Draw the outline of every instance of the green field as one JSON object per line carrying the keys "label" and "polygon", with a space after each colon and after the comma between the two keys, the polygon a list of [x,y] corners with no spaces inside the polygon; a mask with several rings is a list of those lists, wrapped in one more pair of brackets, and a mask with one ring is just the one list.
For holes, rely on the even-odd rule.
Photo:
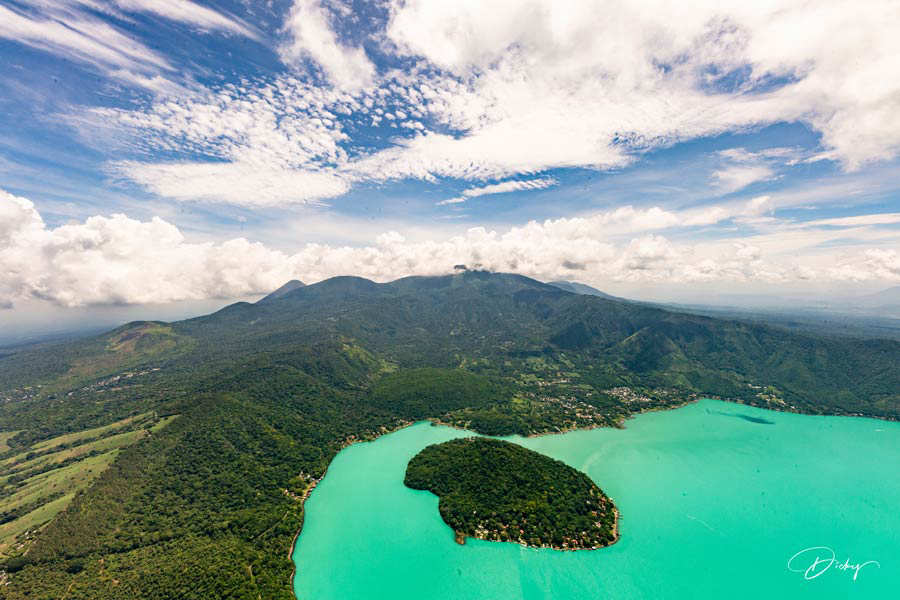
{"label": "green field", "polygon": [[22,535],[38,529],[59,514],[71,501],[74,497],[75,493],[70,493],[40,506],[34,510],[14,520],[0,526],[0,554],[7,555],[16,555],[25,550],[28,539],[21,540]]}
{"label": "green field", "polygon": [[31,447],[31,451],[39,451],[49,449],[58,446],[69,445],[86,440],[102,437],[116,430],[125,428],[134,423],[139,423],[152,417],[152,413],[147,412],[120,420],[105,426],[93,428],[82,431],[55,437],[36,444]]}
{"label": "green field", "polygon": [[11,474],[30,472],[45,468],[49,465],[59,464],[89,453],[123,447],[131,444],[147,434],[145,430],[140,429],[109,436],[84,444],[49,453],[25,460],[32,452],[23,453],[3,461],[3,466]]}
{"label": "green field", "polygon": [[[121,449],[132,445],[149,435],[156,434],[178,416],[174,415],[160,419],[148,412],[119,420],[108,425],[60,435],[35,444],[13,456],[0,461],[0,556],[15,556],[26,552],[33,537],[41,528],[67,507],[78,492],[86,488],[115,461]],[[16,432],[5,432],[3,440],[11,438]]]}

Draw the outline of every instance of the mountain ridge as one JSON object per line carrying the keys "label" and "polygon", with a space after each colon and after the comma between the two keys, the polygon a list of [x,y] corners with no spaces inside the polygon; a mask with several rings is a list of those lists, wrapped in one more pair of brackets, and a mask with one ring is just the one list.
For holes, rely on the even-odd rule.
{"label": "mountain ridge", "polygon": [[627,301],[625,299],[612,295],[606,293],[594,287],[579,282],[558,280],[558,281],[547,282],[552,285],[569,292],[581,294],[599,296],[609,299]]}
{"label": "mountain ridge", "polygon": [[305,286],[306,284],[299,280],[294,279],[287,282],[261,299],[256,302],[259,303],[267,302],[284,296],[292,292]]}

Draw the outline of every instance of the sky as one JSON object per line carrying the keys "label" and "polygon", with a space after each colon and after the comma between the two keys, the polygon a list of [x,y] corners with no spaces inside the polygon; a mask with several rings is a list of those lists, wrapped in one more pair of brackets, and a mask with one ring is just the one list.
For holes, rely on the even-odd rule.
{"label": "sky", "polygon": [[294,278],[309,283],[346,273],[384,281],[411,274],[447,274],[458,264],[555,280],[573,280],[633,298],[702,300],[724,294],[852,296],[900,284],[900,5],[896,0],[841,1],[669,2],[647,0],[350,1],[346,0],[0,0],[0,312],[8,323],[24,315],[81,315],[92,307],[153,306],[253,297]]}

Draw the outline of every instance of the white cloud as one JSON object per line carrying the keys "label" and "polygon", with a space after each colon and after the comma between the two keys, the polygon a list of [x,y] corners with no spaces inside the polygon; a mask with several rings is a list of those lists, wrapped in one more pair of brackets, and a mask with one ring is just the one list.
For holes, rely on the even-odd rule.
{"label": "white cloud", "polygon": [[4,226],[0,233],[0,295],[11,299],[39,298],[68,306],[101,303],[146,303],[217,297],[235,297],[276,287],[293,276],[291,265],[284,254],[240,238],[217,244],[208,243],[198,244],[187,243],[176,227],[157,217],[145,223],[120,215],[106,217],[94,216],[81,223],[47,228],[31,202],[0,191],[0,209]]}
{"label": "white cloud", "polygon": [[887,281],[895,281],[900,278],[900,253],[893,249],[871,249],[865,251],[861,260],[855,257],[848,258],[829,270],[829,274],[833,279],[855,282],[863,282],[876,280]]}
{"label": "white cloud", "polygon": [[54,12],[44,16],[31,16],[0,5],[0,37],[59,55],[109,71],[122,69],[141,73],[156,72],[160,70],[171,70],[171,66],[165,58],[104,22],[86,15]]}
{"label": "white cloud", "polygon": [[761,165],[753,165],[751,166],[732,166],[717,170],[713,172],[712,177],[719,191],[723,193],[731,193],[744,188],[753,183],[774,179],[775,172],[767,166]]}
{"label": "white cloud", "polygon": [[[464,80],[476,102],[463,95],[449,105],[447,119],[472,124],[461,145],[474,138],[489,144],[494,130],[524,130],[538,156],[548,144],[557,152],[545,166],[575,162],[584,166],[606,166],[603,157],[622,143],[639,148],[776,121],[806,121],[823,134],[824,142],[847,167],[896,155],[900,141],[900,81],[884,75],[898,69],[900,13],[893,1],[765,2],[748,3],[694,2],[689,7],[660,0],[619,3],[613,10],[601,0],[562,4],[546,0],[497,0],[487,14],[478,0],[441,3],[413,0],[395,3],[387,35],[401,53],[424,58]],[[736,88],[724,77],[746,67],[750,74]],[[785,85],[770,87],[772,78],[781,78]]]}
{"label": "white cloud", "polygon": [[124,13],[151,13],[173,21],[189,24],[202,31],[222,31],[236,34],[259,40],[259,35],[241,19],[198,4],[190,0],[31,0],[30,4],[34,7],[39,7],[44,14],[58,17],[85,16],[84,8],[97,13],[111,15],[123,20],[130,18]]}
{"label": "white cloud", "polygon": [[765,195],[752,198],[748,201],[743,212],[743,216],[754,217],[759,217],[774,211],[774,205],[770,196]]}
{"label": "white cloud", "polygon": [[139,163],[126,161],[114,165],[116,171],[157,194],[177,200],[214,201],[249,207],[268,207],[292,204],[308,204],[338,196],[348,191],[349,187],[346,181],[328,172],[293,169],[266,168],[251,163],[231,162],[201,163]]}
{"label": "white cloud", "polygon": [[461,192],[461,196],[436,203],[439,205],[461,203],[467,199],[481,196],[530,190],[545,189],[558,184],[557,179],[550,177],[527,180],[512,180],[484,186],[468,188]]}
{"label": "white cloud", "polygon": [[[385,31],[365,32],[394,58],[413,58],[415,65],[379,74],[363,48],[338,35],[355,16],[342,5],[296,0],[283,27],[288,40],[278,48],[283,60],[293,64],[308,60],[317,63],[334,87],[318,87],[287,76],[212,89],[202,96],[161,101],[146,110],[120,111],[109,122],[134,128],[135,141],[180,156],[183,161],[198,151],[209,158],[274,165],[281,169],[325,170],[351,186],[361,182],[411,178],[435,182],[442,177],[484,182],[569,167],[613,169],[636,161],[644,151],[686,140],[786,121],[807,123],[822,134],[824,153],[849,169],[898,154],[900,138],[900,80],[883,75],[898,70],[900,14],[889,0],[757,3],[694,2],[689,8],[660,0],[624,2],[612,10],[600,0],[564,4],[543,0],[497,0],[488,15],[477,0],[439,3],[416,0],[392,3]],[[786,147],[753,152],[738,148],[722,152],[713,180],[719,192],[730,193],[779,176],[779,166],[807,159]],[[378,144],[357,138],[350,124],[381,127]]]}
{"label": "white cloud", "polygon": [[716,153],[721,163],[720,167],[712,172],[711,179],[715,187],[720,193],[729,194],[740,190],[754,183],[776,179],[778,175],[774,167],[779,163],[795,164],[799,159],[800,152],[792,148],[776,147],[766,149],[756,152],[749,151],[744,148],[732,148]]}
{"label": "white cloud", "polygon": [[114,4],[89,0],[36,0],[30,4],[28,12],[0,6],[0,37],[58,55],[64,58],[91,66],[122,82],[158,93],[171,94],[181,91],[179,86],[166,79],[161,73],[174,73],[174,68],[161,53],[150,48],[111,23],[98,18],[91,12],[112,14],[124,20],[129,18],[117,9],[132,12],[147,12],[192,25],[199,29],[224,31],[260,40],[259,35],[240,20],[187,0],[115,0]]}
{"label": "white cloud", "polygon": [[128,111],[113,109],[95,109],[69,122],[83,132],[83,137],[96,139],[104,132],[113,131],[111,144],[120,141],[124,132],[126,141],[123,150],[141,154],[181,152],[192,156],[178,162],[162,163],[131,160],[112,163],[109,169],[114,175],[126,177],[157,194],[180,201],[224,202],[251,207],[274,206],[301,203],[337,196],[349,190],[353,178],[337,168],[348,160],[340,142],[348,138],[336,118],[336,113],[351,113],[360,107],[356,100],[340,92],[324,90],[291,78],[282,78],[268,85],[258,86],[251,91],[230,85],[216,93],[199,93],[156,101],[148,111]]}
{"label": "white cloud", "polygon": [[372,81],[376,70],[362,47],[350,47],[340,42],[330,23],[330,15],[317,0],[295,0],[284,27],[290,39],[279,47],[279,53],[284,63],[295,64],[302,59],[311,59],[320,66],[330,81],[338,87],[349,89],[357,89],[368,86]]}
{"label": "white cloud", "polygon": [[169,19],[190,24],[202,29],[226,31],[259,40],[259,36],[245,23],[235,17],[224,14],[198,4],[189,0],[114,0],[116,5],[124,10],[135,12],[150,12]]}
{"label": "white cloud", "polygon": [[143,222],[120,215],[91,217],[79,223],[48,228],[31,202],[0,191],[0,298],[14,301],[37,297],[67,306],[107,303],[145,303],[221,297],[237,297],[266,292],[295,277],[310,283],[335,275],[354,274],[382,281],[412,274],[443,274],[459,263],[500,271],[513,271],[544,279],[574,278],[598,286],[615,282],[655,282],[668,285],[685,285],[694,282],[783,282],[800,281],[900,281],[900,257],[894,248],[864,247],[804,255],[793,250],[797,240],[790,232],[751,240],[723,240],[706,243],[680,242],[659,232],[690,221],[703,222],[699,213],[673,213],[659,209],[637,210],[629,207],[588,216],[529,223],[494,232],[478,226],[458,235],[421,237],[412,241],[393,230],[371,237],[372,242],[355,247],[309,243],[290,254],[239,238],[217,243],[190,243],[176,226],[158,217]]}
{"label": "white cloud", "polygon": [[879,225],[900,224],[900,213],[879,213],[877,214],[863,215],[812,220],[803,223],[804,227],[815,226],[855,227],[864,226]]}
{"label": "white cloud", "polygon": [[480,187],[469,188],[463,191],[462,195],[469,198],[495,194],[526,190],[544,189],[557,184],[557,180],[551,177],[537,179],[516,181],[508,181]]}
{"label": "white cloud", "polygon": [[900,252],[892,249],[872,249],[865,252],[867,262],[872,269],[873,278],[878,279],[895,279],[900,277]]}

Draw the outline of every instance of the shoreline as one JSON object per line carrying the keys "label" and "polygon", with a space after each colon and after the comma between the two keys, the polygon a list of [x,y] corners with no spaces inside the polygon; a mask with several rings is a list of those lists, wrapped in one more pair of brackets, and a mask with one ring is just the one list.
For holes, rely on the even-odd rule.
{"label": "shoreline", "polygon": [[[675,404],[631,412],[616,425],[596,424],[585,427],[576,427],[564,430],[533,433],[520,437],[531,438],[568,433],[581,430],[588,431],[606,427],[623,430],[627,421],[641,414],[673,410],[707,399],[783,413],[810,416],[833,417],[866,418],[890,422],[900,422],[900,417],[878,416],[859,414],[815,413],[803,411],[792,406],[761,406],[737,399],[723,398],[711,395],[696,394],[684,401]],[[375,441],[384,435],[393,433],[422,422],[428,422],[433,426],[443,426],[462,431],[468,431],[476,435],[483,435],[459,426],[441,421],[439,417],[407,422],[393,428],[387,428],[369,439],[344,440],[335,455],[355,443]],[[318,484],[326,476],[333,457],[320,478],[314,480],[300,498],[300,506],[303,513],[303,521],[293,537],[289,548],[288,557],[292,564],[292,569],[290,581],[291,593],[295,600],[299,600],[294,591],[294,583],[297,567],[293,559],[296,543],[302,531],[305,520],[305,503]],[[614,540],[607,545],[591,548],[570,549],[547,546],[531,546],[517,542],[511,542],[527,548],[544,548],[569,551],[602,549],[613,545],[620,540],[619,524],[620,512],[614,507],[616,517],[613,526]],[[454,530],[454,534],[459,544],[464,546],[466,536],[462,535]]]}
{"label": "shoreline", "polygon": [[608,544],[586,547],[581,547],[573,548],[550,545],[532,545],[524,542],[513,540],[497,540],[489,539],[468,535],[462,532],[454,530],[454,535],[456,543],[464,546],[468,537],[488,542],[503,543],[513,543],[521,546],[525,548],[540,549],[548,549],[567,552],[572,552],[590,550],[590,551],[604,549],[612,546],[620,540],[619,526],[620,513],[614,505],[613,509],[614,517],[614,521],[612,529],[613,538]]}
{"label": "shoreline", "polygon": [[[319,483],[327,476],[328,470],[335,457],[342,451],[348,447],[360,442],[372,442],[385,435],[396,432],[420,422],[421,421],[412,421],[410,422],[402,421],[399,426],[392,428],[385,428],[381,433],[377,433],[372,439],[345,439],[335,454],[331,459],[320,477],[312,480],[309,486],[304,491],[297,500],[300,504],[300,508],[302,512],[302,520],[299,528],[295,533],[289,546],[288,557],[292,565],[292,570],[290,580],[291,595],[295,600],[299,600],[295,593],[294,582],[297,571],[297,566],[294,560],[294,554],[298,538],[302,532],[306,518],[305,509],[306,511],[305,503]],[[286,489],[285,491],[286,495],[290,495]]]}

